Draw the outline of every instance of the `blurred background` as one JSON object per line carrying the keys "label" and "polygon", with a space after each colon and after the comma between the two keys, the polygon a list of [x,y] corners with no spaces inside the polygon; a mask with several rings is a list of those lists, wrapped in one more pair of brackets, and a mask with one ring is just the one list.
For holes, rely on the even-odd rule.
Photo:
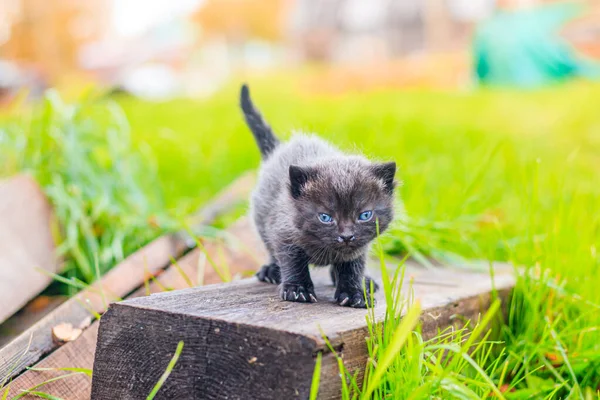
{"label": "blurred background", "polygon": [[[158,99],[187,96],[196,97],[210,96],[240,72],[294,69],[317,63],[333,68],[311,84],[321,90],[332,91],[378,87],[409,87],[420,86],[458,88],[470,85],[474,77],[474,57],[485,58],[495,81],[531,86],[550,79],[536,69],[547,69],[546,74],[561,77],[561,69],[578,69],[580,63],[566,46],[572,46],[580,57],[600,58],[600,4],[592,0],[566,5],[546,0],[369,0],[219,0],[92,0],[83,2],[71,0],[0,0],[0,96],[5,103],[20,87],[29,87],[31,96],[39,96],[46,87],[55,87],[76,92],[86,83],[121,90],[143,98]],[[531,71],[494,71],[499,68],[511,69],[511,61]]]}

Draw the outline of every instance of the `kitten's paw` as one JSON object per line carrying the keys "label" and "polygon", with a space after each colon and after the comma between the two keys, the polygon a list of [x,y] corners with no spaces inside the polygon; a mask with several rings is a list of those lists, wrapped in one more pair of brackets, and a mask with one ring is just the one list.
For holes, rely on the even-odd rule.
{"label": "kitten's paw", "polygon": [[297,284],[283,283],[280,287],[280,295],[283,300],[295,302],[316,303],[317,299],[313,288]]}
{"label": "kitten's paw", "polygon": [[371,287],[371,283],[372,281],[373,289],[373,293],[377,292],[379,288],[379,286],[376,281],[369,277],[370,276],[365,276],[364,280],[365,286],[367,291],[370,291]]}
{"label": "kitten's paw", "polygon": [[273,264],[263,265],[260,270],[256,273],[256,277],[257,277],[259,281],[273,284],[277,284],[281,283],[281,277],[280,268],[277,264]]}
{"label": "kitten's paw", "polygon": [[360,308],[368,308],[373,307],[376,303],[375,299],[370,297],[369,291],[367,291],[367,297],[365,301],[365,295],[362,288],[346,288],[336,290],[334,299],[339,305],[347,307]]}

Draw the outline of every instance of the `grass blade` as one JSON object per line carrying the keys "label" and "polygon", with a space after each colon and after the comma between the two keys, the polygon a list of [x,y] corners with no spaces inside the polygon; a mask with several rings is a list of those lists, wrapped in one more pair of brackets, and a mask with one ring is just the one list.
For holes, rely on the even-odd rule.
{"label": "grass blade", "polygon": [[25,396],[39,388],[50,383],[68,378],[77,375],[82,374],[79,372],[74,372],[72,373],[63,375],[53,378],[49,379],[26,390],[11,399],[12,400],[17,400]]}
{"label": "grass blade", "polygon": [[64,400],[61,398],[44,392],[34,391],[26,391],[26,394],[33,395],[44,399],[51,400]]}
{"label": "grass blade", "polygon": [[12,373],[19,364],[25,355],[29,350],[30,349],[33,337],[33,333],[31,333],[30,336],[28,343],[25,349],[21,354],[17,360],[11,365],[7,374],[0,383],[0,388],[3,388],[7,381],[9,380]]}
{"label": "grass blade", "polygon": [[78,372],[86,374],[87,376],[92,377],[92,369],[84,368],[67,367],[61,368],[41,368],[31,367],[26,369],[33,371],[57,371],[74,372]]}
{"label": "grass blade", "polygon": [[320,375],[322,359],[322,352],[318,352],[314,371],[311,386],[310,396],[310,400],[315,400],[317,399],[320,380]]}
{"label": "grass blade", "polygon": [[176,364],[182,351],[184,346],[184,342],[180,341],[177,346],[176,350],[165,371],[162,375],[159,380],[154,387],[149,395],[148,394],[147,400],[152,400],[156,395],[163,385],[168,378]]}
{"label": "grass blade", "polygon": [[392,338],[381,359],[377,361],[377,366],[374,373],[369,380],[367,388],[363,394],[363,398],[369,398],[374,391],[381,383],[381,381],[387,369],[399,352],[417,324],[421,313],[421,308],[420,303],[416,302],[409,310],[394,333]]}

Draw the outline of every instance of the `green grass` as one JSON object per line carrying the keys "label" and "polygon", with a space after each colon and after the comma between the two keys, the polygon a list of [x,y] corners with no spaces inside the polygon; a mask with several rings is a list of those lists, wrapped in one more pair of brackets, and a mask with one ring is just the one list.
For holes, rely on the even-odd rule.
{"label": "green grass", "polygon": [[32,109],[26,108],[15,115],[5,116],[0,124],[0,176],[8,176],[17,172],[30,174],[40,183],[53,204],[61,229],[54,227],[55,240],[59,245],[59,252],[66,260],[65,275],[91,283],[99,271],[104,272],[126,256],[161,233],[172,228],[175,224],[166,211],[162,189],[156,174],[156,166],[148,148],[131,142],[129,126],[125,116],[117,105],[108,102],[98,106],[84,101],[77,105],[65,105],[55,92],[50,92],[42,104]]}
{"label": "green grass", "polygon": [[[526,271],[519,279],[505,316],[494,315],[494,330],[472,346],[478,351],[469,353],[474,365],[463,356],[468,331],[446,332],[428,342],[410,334],[380,381],[402,380],[407,388],[425,387],[423,396],[465,398],[488,395],[498,388],[506,398],[593,398],[600,382],[600,279],[598,251],[600,244],[600,138],[600,85],[580,82],[529,92],[510,90],[486,90],[455,92],[422,91],[349,93],[334,96],[310,94],[283,81],[262,79],[251,85],[256,101],[277,132],[286,138],[294,128],[317,132],[345,149],[358,148],[373,158],[397,160],[403,185],[398,190],[409,218],[384,235],[384,250],[394,253],[408,251],[447,259],[452,253],[471,258],[505,260],[524,266]],[[59,220],[75,226],[66,253],[71,256],[72,268],[93,279],[94,249],[99,250],[101,270],[160,232],[174,228],[170,216],[180,216],[200,205],[243,171],[258,167],[258,153],[237,109],[237,88],[232,85],[207,101],[177,100],[164,103],[148,103],[129,98],[117,98],[132,130],[116,109],[93,104],[74,119],[69,115],[49,123],[42,113],[26,123],[21,117],[14,127],[1,122],[0,168],[5,171],[26,169],[35,173],[59,208]],[[92,146],[102,163],[85,174]],[[385,383],[386,393],[408,398],[408,390]],[[380,359],[390,345],[385,336],[372,356]],[[439,357],[441,349],[461,355],[447,362]],[[89,232],[89,215],[103,230]],[[148,229],[148,218],[158,216],[158,228]],[[75,246],[87,260],[88,267],[72,252]],[[77,214],[68,204],[75,198]]]}
{"label": "green grass", "polygon": [[[339,96],[311,95],[286,85],[259,82],[253,86],[254,97],[267,118],[284,138],[294,129],[315,131],[346,149],[358,148],[374,158],[397,160],[403,185],[399,191],[410,219],[386,235],[385,244],[387,251],[417,250],[434,255],[456,253],[469,257],[510,261],[526,267],[528,272],[518,281],[509,312],[494,331],[495,339],[504,345],[482,344],[479,361],[483,370],[498,387],[505,385],[506,398],[542,398],[547,396],[580,398],[596,392],[600,376],[600,303],[598,259],[600,208],[600,118],[597,104],[600,86],[583,81],[532,92],[493,90],[466,92],[391,92],[349,93]],[[236,88],[231,87],[207,102],[177,101],[161,104],[148,104],[126,99],[120,101],[132,123],[134,140],[146,140],[157,152],[158,172],[164,182],[177,175],[168,191],[189,199],[206,197],[244,170],[258,166],[258,154],[237,110]],[[414,347],[424,355],[432,345],[461,343],[460,334],[443,336]],[[488,394],[492,388],[479,380],[475,393]],[[469,378],[473,368],[462,364],[465,375],[459,382]],[[429,372],[423,366],[419,373],[426,377]],[[182,169],[180,160],[188,160]]]}

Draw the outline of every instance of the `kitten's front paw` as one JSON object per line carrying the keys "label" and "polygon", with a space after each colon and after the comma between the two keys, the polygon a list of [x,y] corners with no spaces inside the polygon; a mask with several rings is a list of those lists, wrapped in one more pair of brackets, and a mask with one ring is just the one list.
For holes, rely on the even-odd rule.
{"label": "kitten's front paw", "polygon": [[280,295],[283,300],[295,302],[316,303],[317,299],[313,288],[297,284],[287,283],[283,283],[280,287]]}
{"label": "kitten's front paw", "polygon": [[345,288],[341,289],[337,288],[334,298],[337,303],[342,306],[348,307],[359,308],[368,308],[373,307],[376,303],[375,299],[371,297],[369,292],[367,289],[366,296],[366,302],[364,292],[362,288]]}
{"label": "kitten's front paw", "polygon": [[256,273],[256,277],[257,277],[259,281],[264,282],[275,284],[281,283],[281,278],[280,267],[276,264],[269,264],[267,265],[263,265],[260,270]]}
{"label": "kitten's front paw", "polygon": [[372,281],[373,289],[373,293],[377,292],[378,288],[379,290],[379,285],[376,283],[377,282],[368,276],[365,276],[364,281],[367,292],[371,290],[371,283]]}

